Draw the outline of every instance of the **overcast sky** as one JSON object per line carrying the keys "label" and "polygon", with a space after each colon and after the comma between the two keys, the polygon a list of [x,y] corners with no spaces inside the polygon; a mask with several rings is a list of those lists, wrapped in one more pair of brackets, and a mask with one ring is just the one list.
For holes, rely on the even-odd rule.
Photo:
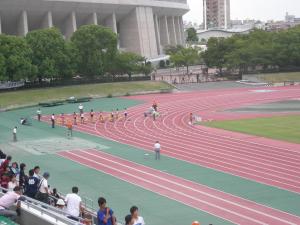
{"label": "overcast sky", "polygon": [[[270,19],[279,20],[283,20],[286,12],[300,17],[300,0],[231,0],[231,19],[258,19],[263,21],[272,20]],[[203,18],[202,17],[202,0],[187,0],[191,10],[189,13],[184,16],[184,20],[193,22],[202,23]]]}

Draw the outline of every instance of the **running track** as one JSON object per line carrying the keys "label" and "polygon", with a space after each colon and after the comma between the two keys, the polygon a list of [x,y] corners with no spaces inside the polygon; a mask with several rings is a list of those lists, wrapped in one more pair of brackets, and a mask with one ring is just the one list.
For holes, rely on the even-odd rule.
{"label": "running track", "polygon": [[210,188],[206,186],[183,179],[145,166],[113,156],[109,154],[95,150],[75,150],[57,153],[61,156],[81,164],[114,176],[120,179],[161,195],[180,202],[189,206],[206,212],[229,221],[236,224],[251,225],[281,225],[285,224],[294,225],[300,224],[300,218],[296,216],[258,204],[254,202],[244,199]]}
{"label": "running track", "polygon": [[[271,88],[275,92],[255,93],[252,88],[248,90],[242,89],[187,93],[158,95],[136,96],[130,98],[145,100],[147,103],[128,109],[129,117],[126,121],[120,120],[116,122],[96,123],[88,123],[75,126],[76,130],[103,137],[150,151],[153,151],[153,142],[159,140],[162,146],[162,153],[167,156],[244,178],[290,191],[300,193],[300,145],[283,142],[236,133],[205,128],[201,126],[192,126],[188,124],[189,112],[201,115],[204,119],[235,119],[274,115],[272,114],[248,114],[223,112],[224,109],[235,108],[253,104],[300,98],[300,87],[290,87],[288,88]],[[158,100],[159,110],[163,115],[155,122],[150,118],[144,118],[143,112],[147,110],[154,99]]]}

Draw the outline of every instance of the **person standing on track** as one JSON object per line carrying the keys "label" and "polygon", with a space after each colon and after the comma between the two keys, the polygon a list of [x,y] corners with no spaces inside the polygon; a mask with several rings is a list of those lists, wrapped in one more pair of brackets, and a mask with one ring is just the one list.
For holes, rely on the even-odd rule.
{"label": "person standing on track", "polygon": [[124,113],[124,117],[126,121],[128,114],[128,113],[126,108],[123,110],[125,110]]}
{"label": "person standing on track", "polygon": [[39,123],[41,120],[41,112],[40,107],[37,111],[37,116]]}
{"label": "person standing on track", "polygon": [[155,160],[160,160],[160,154],[161,146],[159,142],[160,141],[156,141],[156,143],[154,145],[155,156]]}
{"label": "person standing on track", "polygon": [[77,125],[77,115],[75,111],[73,114],[73,119],[74,125]]}
{"label": "person standing on track", "polygon": [[13,130],[13,142],[17,142],[17,127],[14,127]]}
{"label": "person standing on track", "polygon": [[190,113],[189,118],[189,124],[192,125],[193,125],[193,113]]}
{"label": "person standing on track", "polygon": [[51,116],[51,122],[52,128],[55,128],[55,117],[53,113]]}
{"label": "person standing on track", "polygon": [[90,114],[90,119],[93,124],[93,122],[94,113],[93,109],[91,109]]}
{"label": "person standing on track", "polygon": [[83,114],[83,105],[81,103],[78,108],[79,110],[80,115]]}
{"label": "person standing on track", "polygon": [[70,137],[71,138],[72,137],[72,133],[73,125],[71,120],[68,120],[66,125],[67,127],[67,137],[69,138]]}
{"label": "person standing on track", "polygon": [[80,114],[81,124],[84,124],[84,113],[82,113]]}

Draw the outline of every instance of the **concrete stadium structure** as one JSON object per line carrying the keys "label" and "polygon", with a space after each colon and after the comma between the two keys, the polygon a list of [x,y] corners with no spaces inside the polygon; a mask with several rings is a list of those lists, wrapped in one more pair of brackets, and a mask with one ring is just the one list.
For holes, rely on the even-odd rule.
{"label": "concrete stadium structure", "polygon": [[103,25],[112,29],[112,31],[118,34],[119,46],[122,49],[140,54],[150,59],[156,58],[163,53],[163,47],[169,45],[184,44],[184,32],[182,16],[189,10],[186,0],[0,0],[0,33],[15,35],[24,36],[30,31],[43,28],[58,27],[67,39],[82,25],[91,24]]}

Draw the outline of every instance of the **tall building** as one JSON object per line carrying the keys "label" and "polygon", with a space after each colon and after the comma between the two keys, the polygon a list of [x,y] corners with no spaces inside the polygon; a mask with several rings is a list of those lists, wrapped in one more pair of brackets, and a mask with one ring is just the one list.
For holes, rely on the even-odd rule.
{"label": "tall building", "polygon": [[82,25],[91,24],[102,25],[110,28],[118,35],[119,41],[119,48],[140,54],[150,59],[155,58],[162,53],[163,46],[170,45],[184,44],[184,32],[182,16],[189,10],[186,0],[102,0],[4,0],[0,0],[0,34],[3,33],[13,35],[25,36],[30,31],[43,28],[49,28],[54,26],[60,29],[66,39],[70,38],[75,31]]}
{"label": "tall building", "polygon": [[228,29],[230,26],[230,0],[203,0],[203,12],[204,20],[203,18],[204,24],[204,28],[205,30],[214,28],[221,29]]}

